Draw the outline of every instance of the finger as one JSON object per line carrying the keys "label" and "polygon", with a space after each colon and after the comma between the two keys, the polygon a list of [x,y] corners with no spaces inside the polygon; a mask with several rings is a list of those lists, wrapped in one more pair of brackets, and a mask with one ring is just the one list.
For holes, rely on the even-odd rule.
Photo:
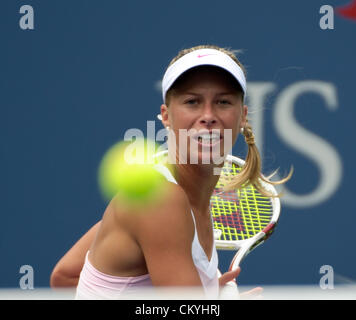
{"label": "finger", "polygon": [[237,278],[241,271],[241,268],[239,267],[235,270],[229,271],[223,274],[219,279],[219,284],[220,286],[224,286],[227,282],[234,280]]}

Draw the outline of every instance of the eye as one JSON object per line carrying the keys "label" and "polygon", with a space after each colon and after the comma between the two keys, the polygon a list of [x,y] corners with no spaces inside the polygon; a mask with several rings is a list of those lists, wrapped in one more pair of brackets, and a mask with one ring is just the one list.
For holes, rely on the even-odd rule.
{"label": "eye", "polygon": [[190,98],[186,100],[185,101],[184,103],[189,105],[193,105],[198,103],[198,99],[194,98]]}
{"label": "eye", "polygon": [[218,99],[218,104],[221,105],[230,105],[231,103],[229,100],[225,99],[220,99],[219,101]]}

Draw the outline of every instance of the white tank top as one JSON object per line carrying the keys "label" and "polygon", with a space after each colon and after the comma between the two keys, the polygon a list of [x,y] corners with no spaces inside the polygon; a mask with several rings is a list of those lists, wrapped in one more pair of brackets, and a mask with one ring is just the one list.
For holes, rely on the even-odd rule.
{"label": "white tank top", "polygon": [[[122,294],[133,294],[137,293],[140,287],[153,286],[149,274],[135,277],[119,277],[105,274],[99,271],[92,265],[88,259],[88,253],[87,253],[84,265],[82,270],[80,276],[76,292],[76,299],[119,299]],[[192,244],[192,254],[193,260],[199,274],[207,299],[217,299],[219,294],[218,269],[218,255],[214,244],[213,247],[210,262],[199,241],[193,212],[191,211],[195,229],[194,238]],[[157,165],[156,169],[164,175],[168,181],[178,184],[168,169],[162,165]]]}

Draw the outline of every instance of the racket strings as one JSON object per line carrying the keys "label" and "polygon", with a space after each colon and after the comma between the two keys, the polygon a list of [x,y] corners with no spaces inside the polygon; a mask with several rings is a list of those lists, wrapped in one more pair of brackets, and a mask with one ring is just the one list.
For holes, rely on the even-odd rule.
{"label": "racket strings", "polygon": [[250,185],[235,191],[224,192],[223,187],[226,180],[225,176],[232,176],[238,174],[241,169],[239,166],[233,163],[226,163],[222,171],[222,176],[217,185],[211,198],[210,208],[213,218],[215,229],[219,229],[221,232],[220,240],[226,240],[230,241],[243,240],[251,237],[264,229],[270,222],[273,212],[272,204],[270,199],[260,194],[254,187]]}

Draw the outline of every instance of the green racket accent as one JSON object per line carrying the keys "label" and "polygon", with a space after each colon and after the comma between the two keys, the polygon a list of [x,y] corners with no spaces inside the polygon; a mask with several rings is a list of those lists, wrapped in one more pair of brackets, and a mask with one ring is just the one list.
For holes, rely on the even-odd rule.
{"label": "green racket accent", "polygon": [[210,208],[213,218],[213,223],[214,229],[220,230],[220,236],[218,240],[234,241],[243,240],[250,238],[261,231],[270,223],[273,213],[273,206],[270,198],[259,193],[253,186],[249,185],[241,189],[227,192],[223,191],[223,187],[226,182],[225,176],[233,176],[237,174],[242,170],[236,163],[226,162],[222,169],[221,176],[216,186],[210,202]]}

